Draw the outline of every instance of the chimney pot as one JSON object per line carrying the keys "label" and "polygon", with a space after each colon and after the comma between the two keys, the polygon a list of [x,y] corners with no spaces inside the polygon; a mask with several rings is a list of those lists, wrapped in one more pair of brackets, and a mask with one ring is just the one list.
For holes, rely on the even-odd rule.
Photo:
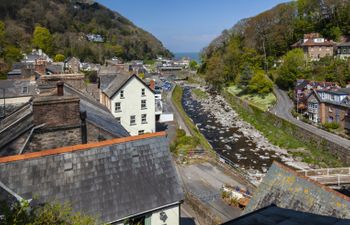
{"label": "chimney pot", "polygon": [[61,81],[57,83],[57,95],[59,96],[63,96],[64,94],[64,82]]}

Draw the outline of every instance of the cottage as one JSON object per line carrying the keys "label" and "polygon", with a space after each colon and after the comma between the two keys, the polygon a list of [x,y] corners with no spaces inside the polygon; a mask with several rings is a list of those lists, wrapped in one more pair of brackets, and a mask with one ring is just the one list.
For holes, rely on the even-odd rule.
{"label": "cottage", "polygon": [[350,57],[350,42],[346,42],[348,43],[342,43],[337,45],[337,56],[342,59],[348,59],[346,58]]}
{"label": "cottage", "polygon": [[128,137],[99,142],[56,149],[24,154],[17,156],[12,156],[0,158],[0,200],[12,201],[21,199],[28,200],[34,199],[36,203],[55,202],[71,204],[74,211],[95,217],[103,224],[127,224],[128,220],[133,219],[141,224],[157,225],[161,224],[180,225],[180,205],[184,198],[182,188],[174,165],[165,133],[156,133],[154,134],[147,134],[135,137]]}
{"label": "cottage", "polygon": [[307,100],[308,108],[307,112],[310,121],[321,124],[328,123],[334,123],[332,122],[338,123],[341,128],[348,130],[350,129],[349,125],[349,121],[350,103],[348,97],[350,93],[350,89],[343,88],[335,91],[319,90],[314,91],[308,96]]}
{"label": "cottage", "polygon": [[155,108],[156,105],[155,100],[155,92],[136,75],[130,75],[123,72],[118,73],[106,74],[100,74],[100,102],[108,108],[118,121],[128,130],[131,135],[139,135],[145,133],[151,133],[155,132],[155,119],[156,115]]}
{"label": "cottage", "polygon": [[303,39],[292,45],[293,48],[299,48],[303,49],[305,55],[311,59],[313,61],[317,61],[321,58],[328,56],[333,56],[334,54],[334,48],[336,47],[336,43],[331,40],[328,40],[322,37],[321,37],[319,33],[312,33],[310,34],[305,34]]}
{"label": "cottage", "polygon": [[80,60],[78,58],[74,57],[71,57],[67,58],[64,62],[64,70],[70,73],[78,73],[80,72],[81,64]]}

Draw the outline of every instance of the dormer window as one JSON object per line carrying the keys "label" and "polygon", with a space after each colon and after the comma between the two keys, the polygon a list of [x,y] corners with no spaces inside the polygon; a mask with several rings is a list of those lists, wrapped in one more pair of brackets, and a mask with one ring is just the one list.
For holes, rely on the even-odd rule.
{"label": "dormer window", "polygon": [[141,96],[145,96],[145,88],[142,88],[141,92]]}
{"label": "dormer window", "polygon": [[29,87],[25,86],[23,87],[22,88],[22,94],[27,94],[28,92],[28,88]]}
{"label": "dormer window", "polygon": [[124,96],[124,90],[121,90],[120,93],[120,98],[122,98],[123,100]]}

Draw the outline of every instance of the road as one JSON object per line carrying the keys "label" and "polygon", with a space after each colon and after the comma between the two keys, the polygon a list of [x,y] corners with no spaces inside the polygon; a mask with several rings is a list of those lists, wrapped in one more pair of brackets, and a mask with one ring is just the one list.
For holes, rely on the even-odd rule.
{"label": "road", "polygon": [[240,209],[232,207],[226,204],[221,198],[221,193],[220,188],[225,184],[236,186],[245,187],[241,184],[221,170],[208,162],[203,162],[205,163],[194,164],[183,166],[178,166],[178,170],[184,186],[185,191],[190,192],[204,203],[213,213],[221,218],[222,222],[228,221],[238,217],[241,213]]}
{"label": "road", "polygon": [[294,118],[292,114],[291,115],[291,110],[294,106],[293,102],[292,101],[287,94],[287,93],[280,89],[276,88],[274,88],[274,92],[275,92],[277,98],[277,102],[275,106],[270,111],[279,117],[284,119],[317,135],[329,141],[337,144],[346,148],[350,151],[350,140],[346,139],[334,134],[318,128],[309,124],[303,122]]}

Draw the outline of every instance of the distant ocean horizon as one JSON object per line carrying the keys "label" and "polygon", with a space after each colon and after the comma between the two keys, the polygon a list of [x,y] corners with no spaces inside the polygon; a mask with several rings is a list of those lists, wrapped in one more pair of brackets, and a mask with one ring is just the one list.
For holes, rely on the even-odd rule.
{"label": "distant ocean horizon", "polygon": [[176,60],[180,59],[184,57],[188,57],[192,60],[196,60],[194,61],[200,62],[200,53],[198,52],[180,52],[178,53],[174,53],[175,58]]}

